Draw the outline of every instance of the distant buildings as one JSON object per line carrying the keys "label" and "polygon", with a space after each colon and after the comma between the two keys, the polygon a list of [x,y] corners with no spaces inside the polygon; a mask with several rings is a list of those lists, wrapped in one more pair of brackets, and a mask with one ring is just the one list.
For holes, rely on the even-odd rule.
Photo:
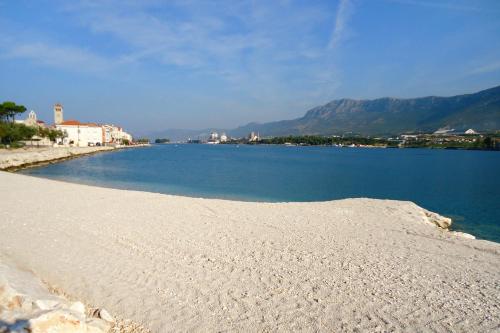
{"label": "distant buildings", "polygon": [[102,125],[104,133],[104,143],[107,144],[122,144],[128,141],[128,142],[132,142],[132,136],[123,130],[123,128],[121,127],[116,126],[112,125]]}
{"label": "distant buildings", "polygon": [[218,144],[220,143],[219,136],[217,132],[212,132],[209,137],[208,141],[206,142],[209,144]]}
{"label": "distant buildings", "polygon": [[255,142],[259,141],[260,138],[258,133],[252,132],[251,132],[248,137],[248,141],[251,142]]}
{"label": "distant buildings", "polygon": [[220,137],[220,142],[223,143],[227,142],[228,138],[226,134],[224,133],[222,133]]}
{"label": "distant buildings", "polygon": [[260,140],[259,134],[255,132],[251,132],[248,136],[241,138],[230,138],[224,131],[220,134],[214,131],[213,130],[206,141],[197,140],[193,140],[189,139],[188,142],[191,143],[197,143],[216,144],[232,142],[233,143],[241,143],[256,142]]}

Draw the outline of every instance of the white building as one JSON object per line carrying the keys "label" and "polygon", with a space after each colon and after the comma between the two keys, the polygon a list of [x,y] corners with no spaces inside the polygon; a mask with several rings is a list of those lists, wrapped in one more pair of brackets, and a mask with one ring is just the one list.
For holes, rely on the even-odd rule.
{"label": "white building", "polygon": [[37,117],[35,112],[33,111],[35,110],[31,110],[28,115],[28,117],[24,122],[25,125],[30,126],[36,126],[37,124]]}
{"label": "white building", "polygon": [[45,127],[45,122],[42,121],[37,119],[37,115],[36,115],[35,111],[31,110],[28,115],[28,117],[24,120],[16,120],[15,122],[19,124],[23,124],[27,126],[35,127],[36,126],[41,127]]}
{"label": "white building", "polygon": [[217,132],[212,132],[210,135],[209,139],[208,139],[207,143],[212,144],[216,144],[220,143],[219,138],[219,136]]}
{"label": "white building", "polygon": [[78,121],[74,120],[69,120],[55,125],[56,129],[61,130],[65,135],[64,139],[58,141],[63,143],[61,144],[80,147],[84,147],[104,144],[104,131],[103,127],[96,124],[90,123],[82,123]]}
{"label": "white building", "polygon": [[258,133],[252,132],[251,132],[248,137],[249,142],[254,142],[259,141],[260,137]]}
{"label": "white building", "polygon": [[132,136],[128,133],[124,131],[122,127],[111,125],[105,124],[107,125],[102,125],[104,135],[103,139],[105,144],[123,144],[127,142],[132,142]]}
{"label": "white building", "polygon": [[226,134],[224,133],[222,133],[220,137],[220,142],[222,143],[227,142],[228,138]]}

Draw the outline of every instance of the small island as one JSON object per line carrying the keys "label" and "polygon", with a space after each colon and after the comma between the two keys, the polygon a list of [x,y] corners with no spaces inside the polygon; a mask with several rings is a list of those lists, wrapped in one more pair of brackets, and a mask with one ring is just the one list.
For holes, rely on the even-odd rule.
{"label": "small island", "polygon": [[154,143],[157,144],[165,144],[170,142],[171,141],[167,138],[159,138],[155,139]]}

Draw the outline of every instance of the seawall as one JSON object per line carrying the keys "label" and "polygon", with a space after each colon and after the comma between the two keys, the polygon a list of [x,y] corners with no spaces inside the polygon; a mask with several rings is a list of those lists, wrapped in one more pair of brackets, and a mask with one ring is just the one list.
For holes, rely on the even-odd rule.
{"label": "seawall", "polygon": [[0,170],[13,171],[24,168],[59,162],[69,159],[102,152],[113,151],[119,149],[142,147],[150,145],[136,145],[132,146],[110,147],[107,146],[97,147],[55,147],[33,148],[7,149],[0,149]]}

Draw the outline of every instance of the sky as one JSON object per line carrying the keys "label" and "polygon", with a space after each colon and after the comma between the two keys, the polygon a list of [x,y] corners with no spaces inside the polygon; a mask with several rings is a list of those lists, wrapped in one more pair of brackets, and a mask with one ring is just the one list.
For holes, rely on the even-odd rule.
{"label": "sky", "polygon": [[260,122],[298,118],[311,108],[339,98],[416,97],[431,95],[447,96],[473,92],[500,84],[500,1],[496,0],[279,0],[207,1],[183,0],[0,0],[0,101],[11,100],[37,112],[39,118],[53,123],[52,107],[55,102],[63,103],[65,119],[119,124],[135,134],[174,128],[186,129],[233,128],[253,121]]}

